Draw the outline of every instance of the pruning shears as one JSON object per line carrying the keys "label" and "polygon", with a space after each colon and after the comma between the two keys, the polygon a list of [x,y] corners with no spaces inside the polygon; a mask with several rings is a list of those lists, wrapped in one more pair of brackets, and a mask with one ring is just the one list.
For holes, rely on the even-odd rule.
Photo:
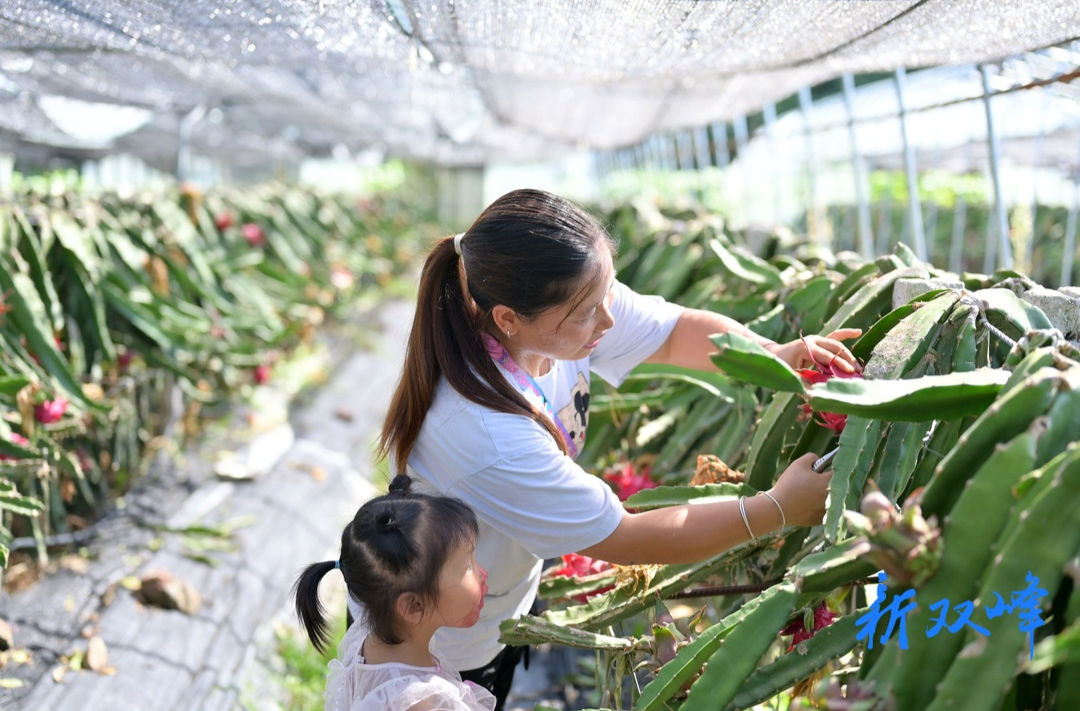
{"label": "pruning shears", "polygon": [[837,447],[832,450],[815,461],[812,466],[812,470],[819,473],[825,470],[830,464],[839,451],[839,447]]}

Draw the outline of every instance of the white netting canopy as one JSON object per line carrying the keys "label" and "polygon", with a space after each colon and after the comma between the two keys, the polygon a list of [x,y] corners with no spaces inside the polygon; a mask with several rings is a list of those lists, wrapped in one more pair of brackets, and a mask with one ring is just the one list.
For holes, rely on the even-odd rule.
{"label": "white netting canopy", "polygon": [[[272,149],[281,155],[325,155],[337,144],[356,150],[375,145],[393,154],[447,165],[483,163],[491,159],[537,159],[578,147],[611,148],[631,144],[652,133],[729,119],[841,74],[991,60],[1080,38],[1080,4],[1074,0],[669,0],[443,0],[4,0],[0,5],[0,151],[14,144],[60,146],[86,152],[124,150],[163,166],[175,163],[182,121],[194,111],[212,110],[190,135],[195,150],[237,161]],[[100,119],[101,104],[124,107],[129,112],[111,122]],[[104,126],[129,125],[123,136]]]}

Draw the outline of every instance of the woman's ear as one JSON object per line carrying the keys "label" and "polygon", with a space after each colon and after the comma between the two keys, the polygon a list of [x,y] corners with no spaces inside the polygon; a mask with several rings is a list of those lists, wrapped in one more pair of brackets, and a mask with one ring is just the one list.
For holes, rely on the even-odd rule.
{"label": "woman's ear", "polygon": [[511,338],[521,328],[521,318],[514,310],[504,305],[499,304],[492,308],[491,314],[493,322],[500,333],[505,334],[509,333]]}
{"label": "woman's ear", "polygon": [[425,613],[425,609],[421,599],[415,592],[405,592],[400,594],[395,602],[395,610],[401,619],[411,625],[419,624],[423,620]]}

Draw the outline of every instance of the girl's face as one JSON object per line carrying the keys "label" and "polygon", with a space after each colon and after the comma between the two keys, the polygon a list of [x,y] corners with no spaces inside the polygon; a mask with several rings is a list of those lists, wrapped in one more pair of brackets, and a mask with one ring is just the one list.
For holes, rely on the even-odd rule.
{"label": "girl's face", "polygon": [[603,336],[615,324],[610,310],[615,280],[614,268],[610,258],[606,258],[601,263],[599,275],[590,275],[592,284],[581,299],[579,293],[567,303],[548,310],[531,320],[522,322],[520,327],[510,340],[510,344],[525,361],[547,358],[555,360],[578,360],[589,355]]}
{"label": "girl's face", "polygon": [[487,572],[475,561],[475,542],[473,541],[458,547],[448,559],[441,572],[439,598],[434,613],[444,626],[460,628],[470,627],[478,621],[488,588],[486,584]]}

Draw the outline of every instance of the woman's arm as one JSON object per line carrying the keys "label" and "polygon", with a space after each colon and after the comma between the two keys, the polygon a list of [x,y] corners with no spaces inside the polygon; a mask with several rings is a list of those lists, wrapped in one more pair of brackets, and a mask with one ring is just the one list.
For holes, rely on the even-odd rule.
{"label": "woman's arm", "polygon": [[686,309],[661,347],[645,361],[652,363],[663,363],[701,370],[717,370],[709,355],[716,352],[716,346],[708,339],[711,335],[730,332],[742,335],[760,344],[793,367],[797,368],[812,364],[813,360],[828,362],[835,357],[840,368],[852,373],[861,369],[854,357],[840,341],[861,335],[860,329],[839,329],[826,336],[811,335],[805,337],[806,345],[799,339],[783,344],[776,343],[754,333],[747,327],[732,319],[717,313],[696,309]]}
{"label": "woman's arm", "polygon": [[[603,541],[579,552],[586,555],[622,565],[639,564],[677,564],[704,560],[751,539],[735,500],[715,503],[669,507],[640,513],[625,513],[616,530]],[[744,504],[748,523],[755,536],[760,537],[781,527],[781,507],[789,526],[815,525],[820,523],[824,515],[831,474],[814,472],[811,467],[818,455],[807,454],[792,463],[769,492],[777,503],[762,495],[745,498]]]}

